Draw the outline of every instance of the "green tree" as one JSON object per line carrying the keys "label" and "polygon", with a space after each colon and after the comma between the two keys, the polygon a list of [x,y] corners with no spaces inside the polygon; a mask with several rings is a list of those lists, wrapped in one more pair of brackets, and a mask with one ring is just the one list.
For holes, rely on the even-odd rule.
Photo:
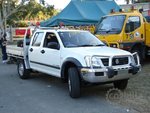
{"label": "green tree", "polygon": [[38,3],[34,0],[30,0],[29,2],[21,7],[20,8],[18,12],[14,14],[10,17],[9,24],[13,24],[15,22],[13,21],[18,21],[23,20],[21,21],[28,20],[32,20],[30,19],[35,20],[44,20],[48,18],[49,18],[57,13],[57,11],[55,10],[53,5],[42,5]]}
{"label": "green tree", "polygon": [[21,21],[33,19],[34,20],[47,20],[45,19],[49,18],[57,13],[57,10],[55,10],[53,5],[42,5],[38,3],[34,0],[0,0],[0,30],[1,28],[4,32],[6,28],[6,21],[7,23],[7,24],[12,25],[16,22],[14,21],[18,21],[23,20]]}
{"label": "green tree", "polygon": [[9,17],[13,14],[17,12],[19,8],[23,5],[25,1],[19,3],[21,4],[17,5],[19,2],[19,0],[0,0],[0,29],[3,31],[7,30],[6,29],[6,23]]}

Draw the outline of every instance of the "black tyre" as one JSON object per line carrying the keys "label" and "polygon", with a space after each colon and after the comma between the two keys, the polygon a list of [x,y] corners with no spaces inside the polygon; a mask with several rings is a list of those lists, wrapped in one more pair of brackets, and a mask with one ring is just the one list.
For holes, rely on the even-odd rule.
{"label": "black tyre", "polygon": [[21,79],[25,79],[29,78],[30,74],[30,71],[25,68],[25,65],[23,60],[17,62],[17,66],[18,74]]}
{"label": "black tyre", "polygon": [[128,80],[126,78],[125,80],[115,81],[114,83],[114,87],[119,89],[122,90],[123,90],[127,88]]}
{"label": "black tyre", "polygon": [[70,67],[68,70],[68,81],[69,93],[72,98],[76,98],[80,97],[80,92],[81,94],[80,89],[80,79],[78,71],[75,67]]}

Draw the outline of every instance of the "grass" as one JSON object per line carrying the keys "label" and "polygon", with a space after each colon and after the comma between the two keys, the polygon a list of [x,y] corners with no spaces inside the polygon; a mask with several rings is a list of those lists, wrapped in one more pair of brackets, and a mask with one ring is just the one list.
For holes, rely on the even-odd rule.
{"label": "grass", "polygon": [[150,113],[150,105],[149,107],[150,103],[150,75],[149,70],[150,64],[145,64],[145,66],[144,64],[141,72],[139,76],[134,79],[131,80],[129,84],[129,88],[133,90],[134,94],[135,92],[137,96],[137,98],[130,100],[128,99],[129,102],[126,104],[130,105],[129,104],[136,110],[140,113]]}
{"label": "grass", "polygon": [[138,76],[134,78],[129,80],[128,88],[125,91],[121,92],[123,94],[121,98],[120,97],[119,101],[113,103],[115,103],[120,104],[129,108],[129,109],[133,109],[139,113],[150,113],[150,105],[149,107],[150,103],[150,75],[149,71],[150,65],[150,60],[148,61],[146,61],[142,67],[142,71],[140,72],[139,76]]}

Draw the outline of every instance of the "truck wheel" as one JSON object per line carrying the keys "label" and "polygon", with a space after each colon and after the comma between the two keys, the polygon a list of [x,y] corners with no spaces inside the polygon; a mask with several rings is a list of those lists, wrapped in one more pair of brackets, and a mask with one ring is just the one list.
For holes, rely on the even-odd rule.
{"label": "truck wheel", "polygon": [[76,98],[80,97],[80,80],[79,76],[78,71],[75,67],[70,67],[68,70],[68,81],[69,93],[72,98]]}
{"label": "truck wheel", "polygon": [[128,82],[128,80],[126,78],[125,80],[115,81],[114,83],[114,87],[119,89],[122,90],[126,89]]}
{"label": "truck wheel", "polygon": [[17,64],[17,66],[18,74],[21,79],[25,79],[29,78],[30,72],[30,71],[25,68],[25,65],[23,59],[22,61],[18,61]]}

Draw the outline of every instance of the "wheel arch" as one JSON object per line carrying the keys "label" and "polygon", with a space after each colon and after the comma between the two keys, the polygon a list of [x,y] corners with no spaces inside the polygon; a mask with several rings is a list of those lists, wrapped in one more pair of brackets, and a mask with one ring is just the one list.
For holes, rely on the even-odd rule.
{"label": "wheel arch", "polygon": [[133,44],[130,49],[131,52],[134,48],[139,47],[142,49],[145,45],[144,46],[144,42],[137,42],[133,43]]}
{"label": "wheel arch", "polygon": [[[61,78],[65,81],[67,81],[68,77],[68,71],[69,67],[75,67],[79,70],[80,67],[82,67],[81,63],[76,59],[74,58],[69,57],[71,58],[67,58],[62,65],[61,70]],[[79,71],[78,70],[78,72],[79,72]],[[80,73],[79,74],[80,76]]]}
{"label": "wheel arch", "polygon": [[140,42],[138,43],[134,43],[134,44],[131,48],[130,52],[132,52],[137,49],[138,51],[139,49],[139,53],[140,59],[142,62],[144,58],[145,60],[146,51],[145,53],[146,49],[144,42]]}
{"label": "wheel arch", "polygon": [[[26,69],[25,65],[24,60],[18,59],[17,62],[17,68],[18,74],[21,79],[28,79],[30,76],[30,70],[28,69]],[[20,66],[24,69],[21,69],[22,72],[20,72]],[[22,65],[23,66],[21,66],[21,65]]]}

